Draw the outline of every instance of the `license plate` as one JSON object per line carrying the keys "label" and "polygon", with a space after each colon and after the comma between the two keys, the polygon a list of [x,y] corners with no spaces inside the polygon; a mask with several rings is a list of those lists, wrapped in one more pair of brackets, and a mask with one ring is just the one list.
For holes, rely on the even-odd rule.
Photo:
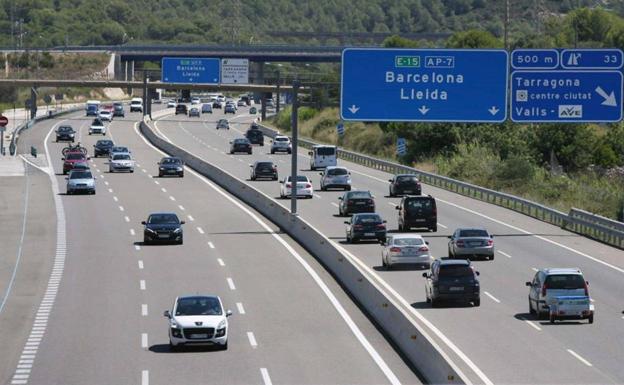
{"label": "license plate", "polygon": [[365,202],[357,202],[354,204],[359,205],[365,205]]}
{"label": "license plate", "polygon": [[160,238],[164,238],[162,239],[166,238],[169,238],[169,235],[167,234],[158,234],[159,239]]}
{"label": "license plate", "polygon": [[416,219],[415,222],[424,222],[427,220],[425,219]]}
{"label": "license plate", "polygon": [[472,246],[481,246],[481,242],[469,242],[469,245]]}
{"label": "license plate", "polygon": [[178,171],[174,170],[167,170],[168,173],[175,173]]}
{"label": "license plate", "polygon": [[404,190],[404,193],[409,194],[413,193],[412,192],[412,190]]}
{"label": "license plate", "polygon": [[364,233],[364,236],[375,236],[375,233]]}
{"label": "license plate", "polygon": [[208,338],[208,334],[193,334],[192,333],[191,338],[196,339],[206,339]]}
{"label": "license plate", "polygon": [[450,287],[449,290],[452,291],[462,291],[465,289],[462,287]]}

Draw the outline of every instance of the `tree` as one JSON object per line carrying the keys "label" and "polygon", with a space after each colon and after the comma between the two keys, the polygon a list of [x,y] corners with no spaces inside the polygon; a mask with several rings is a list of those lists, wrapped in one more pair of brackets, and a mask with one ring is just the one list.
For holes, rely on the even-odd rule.
{"label": "tree", "polygon": [[458,32],[454,34],[447,40],[446,45],[447,48],[503,48],[503,42],[499,39],[498,39],[490,33],[486,31],[473,29],[463,32]]}

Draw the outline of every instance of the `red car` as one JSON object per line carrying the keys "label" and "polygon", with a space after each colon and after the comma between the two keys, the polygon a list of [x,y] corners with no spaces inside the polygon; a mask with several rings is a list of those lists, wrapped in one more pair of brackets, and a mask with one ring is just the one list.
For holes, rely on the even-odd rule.
{"label": "red car", "polygon": [[67,152],[62,159],[64,161],[63,166],[63,175],[67,174],[73,168],[76,163],[86,163],[90,158],[86,156],[87,155],[82,152],[75,151],[77,152]]}

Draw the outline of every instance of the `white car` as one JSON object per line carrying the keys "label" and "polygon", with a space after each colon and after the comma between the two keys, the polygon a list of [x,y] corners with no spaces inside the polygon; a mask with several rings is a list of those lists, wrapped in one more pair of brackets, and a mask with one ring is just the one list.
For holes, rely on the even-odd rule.
{"label": "white car", "polygon": [[[298,175],[296,185],[296,196],[298,197],[313,198],[313,188],[312,183],[308,177],[304,175]],[[280,197],[283,198],[289,197],[291,194],[291,176],[289,175],[284,178],[280,183]]]}
{"label": "white car", "polygon": [[292,150],[292,145],[289,137],[280,135],[274,137],[272,143],[270,153],[273,154],[276,152],[280,152],[281,151],[286,152],[290,154]]}
{"label": "white car", "polygon": [[173,100],[169,100],[167,103],[167,108],[175,108],[177,105],[177,103]]}
{"label": "white car", "polygon": [[192,97],[194,98],[191,98],[191,105],[196,105],[200,104],[201,101],[200,98],[196,97]]}
{"label": "white car", "polygon": [[105,121],[111,122],[113,119],[113,115],[111,111],[107,110],[102,110],[98,112],[98,116],[100,120]]}
{"label": "white car", "polygon": [[130,112],[143,112],[143,103],[142,98],[133,98],[130,103]]}
{"label": "white car", "polygon": [[134,161],[129,153],[114,153],[109,161],[109,172],[111,173],[121,171],[127,171],[133,174],[134,170]]}
{"label": "white car", "polygon": [[387,235],[386,242],[382,243],[382,250],[381,254],[382,260],[382,265],[387,268],[391,268],[396,265],[418,265],[423,266],[429,269],[433,259],[427,242],[420,235],[414,234],[409,234],[393,233]]}
{"label": "white car", "polygon": [[106,127],[102,122],[98,120],[94,120],[90,126],[89,129],[88,134],[90,135],[95,134],[99,134],[106,135]]}
{"label": "white car", "polygon": [[225,311],[221,300],[218,296],[198,295],[176,297],[172,311],[166,310],[163,315],[169,320],[169,342],[171,350],[175,350],[180,347],[186,345],[210,345],[219,347],[224,350],[228,348],[228,323],[227,318],[233,314],[230,310]]}

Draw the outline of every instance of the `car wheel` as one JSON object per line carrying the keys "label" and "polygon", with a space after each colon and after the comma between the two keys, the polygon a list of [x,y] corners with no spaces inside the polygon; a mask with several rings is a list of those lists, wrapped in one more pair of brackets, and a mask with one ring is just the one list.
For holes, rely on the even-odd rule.
{"label": "car wheel", "polygon": [[219,349],[222,350],[227,350],[228,348],[228,343],[226,340],[226,343],[219,346]]}
{"label": "car wheel", "polygon": [[276,153],[274,152],[276,151],[272,150],[270,152],[272,155]]}
{"label": "car wheel", "polygon": [[327,191],[325,187],[321,185],[321,189],[320,187],[321,191]]}
{"label": "car wheel", "polygon": [[432,308],[436,308],[439,307],[439,302],[438,300],[433,298],[432,296],[430,299],[430,301]]}
{"label": "car wheel", "polygon": [[150,243],[149,239],[144,237],[143,244],[145,245],[149,245]]}
{"label": "car wheel", "polygon": [[588,322],[589,324],[593,324],[594,320],[594,316],[592,313],[588,318]]}
{"label": "car wheel", "polygon": [[177,345],[174,345],[170,340],[169,345],[169,347],[170,351],[175,352],[179,351],[180,349],[181,348]]}
{"label": "car wheel", "polygon": [[531,301],[529,298],[529,314],[534,315],[535,315],[536,312],[535,311],[532,306]]}
{"label": "car wheel", "polygon": [[161,178],[163,177],[163,174],[159,172],[158,177]]}
{"label": "car wheel", "polygon": [[180,241],[176,242],[180,245],[184,244],[183,243],[183,239],[180,239]]}
{"label": "car wheel", "polygon": [[554,314],[550,314],[549,319],[550,323],[553,324],[554,324],[556,319],[555,320],[555,316]]}
{"label": "car wheel", "polygon": [[382,266],[386,268],[388,267],[388,266],[384,258],[383,257],[382,255]]}
{"label": "car wheel", "polygon": [[248,154],[251,155],[252,153],[251,149],[249,152],[248,150]]}
{"label": "car wheel", "polygon": [[437,232],[437,225],[433,227],[430,229],[430,231],[435,232]]}
{"label": "car wheel", "polygon": [[405,231],[405,229],[403,225],[399,222],[398,225],[398,230],[401,232]]}
{"label": "car wheel", "polygon": [[249,178],[253,181],[254,181],[257,179],[253,176]]}
{"label": "car wheel", "polygon": [[492,261],[493,261],[495,256],[493,255],[495,254],[493,254],[489,256],[489,260]]}
{"label": "car wheel", "polygon": [[93,190],[92,193],[92,195],[96,195],[96,190]]}
{"label": "car wheel", "polygon": [[479,307],[480,305],[480,298],[475,300],[474,299],[473,303],[475,307]]}
{"label": "car wheel", "polygon": [[431,303],[431,300],[427,294],[426,297],[426,303]]}
{"label": "car wheel", "polygon": [[389,189],[389,197],[394,197],[394,194],[393,194],[391,189]]}
{"label": "car wheel", "polygon": [[291,154],[291,150],[288,150],[287,153],[290,154]]}

